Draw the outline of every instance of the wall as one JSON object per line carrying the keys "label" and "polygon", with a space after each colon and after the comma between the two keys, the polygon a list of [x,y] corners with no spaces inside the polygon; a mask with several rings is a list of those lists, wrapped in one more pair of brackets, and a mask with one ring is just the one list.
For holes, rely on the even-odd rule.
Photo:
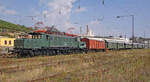
{"label": "wall", "polygon": [[15,38],[13,38],[1,37],[0,40],[0,46],[3,47],[13,47],[14,46],[14,42]]}

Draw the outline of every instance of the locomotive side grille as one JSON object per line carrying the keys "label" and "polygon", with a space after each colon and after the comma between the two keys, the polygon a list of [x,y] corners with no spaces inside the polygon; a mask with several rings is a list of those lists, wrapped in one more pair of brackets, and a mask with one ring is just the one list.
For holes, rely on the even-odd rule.
{"label": "locomotive side grille", "polygon": [[23,39],[16,39],[14,43],[15,48],[23,48],[24,43]]}

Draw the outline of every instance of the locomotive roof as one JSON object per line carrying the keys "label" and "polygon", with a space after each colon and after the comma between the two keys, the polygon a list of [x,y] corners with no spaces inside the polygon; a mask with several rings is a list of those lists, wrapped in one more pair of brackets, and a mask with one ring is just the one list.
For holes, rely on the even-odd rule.
{"label": "locomotive roof", "polygon": [[35,35],[43,35],[56,36],[60,37],[73,38],[77,38],[79,36],[74,37],[62,35],[52,34],[48,34],[35,32],[31,32],[28,34]]}
{"label": "locomotive roof", "polygon": [[76,38],[78,37],[74,37],[62,35],[50,34],[46,34],[44,35],[55,36],[61,37],[72,38]]}
{"label": "locomotive roof", "polygon": [[35,32],[31,32],[27,34],[36,35],[41,35],[42,33]]}

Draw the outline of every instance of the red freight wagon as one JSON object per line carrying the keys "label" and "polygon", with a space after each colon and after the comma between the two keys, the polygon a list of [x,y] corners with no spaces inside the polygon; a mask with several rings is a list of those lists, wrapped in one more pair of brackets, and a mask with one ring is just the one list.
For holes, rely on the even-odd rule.
{"label": "red freight wagon", "polygon": [[105,50],[105,41],[99,38],[84,38],[80,41],[85,42],[86,42],[86,45],[89,50]]}

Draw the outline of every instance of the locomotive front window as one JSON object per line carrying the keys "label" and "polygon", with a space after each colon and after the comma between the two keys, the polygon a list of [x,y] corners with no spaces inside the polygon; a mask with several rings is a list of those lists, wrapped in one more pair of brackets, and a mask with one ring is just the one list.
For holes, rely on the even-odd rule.
{"label": "locomotive front window", "polygon": [[35,35],[32,35],[32,39],[35,39]]}
{"label": "locomotive front window", "polygon": [[32,35],[32,39],[41,39],[42,37],[42,35]]}
{"label": "locomotive front window", "polygon": [[82,46],[86,45],[82,43],[81,46]]}
{"label": "locomotive front window", "polygon": [[42,37],[39,35],[37,35],[37,39],[40,39]]}

